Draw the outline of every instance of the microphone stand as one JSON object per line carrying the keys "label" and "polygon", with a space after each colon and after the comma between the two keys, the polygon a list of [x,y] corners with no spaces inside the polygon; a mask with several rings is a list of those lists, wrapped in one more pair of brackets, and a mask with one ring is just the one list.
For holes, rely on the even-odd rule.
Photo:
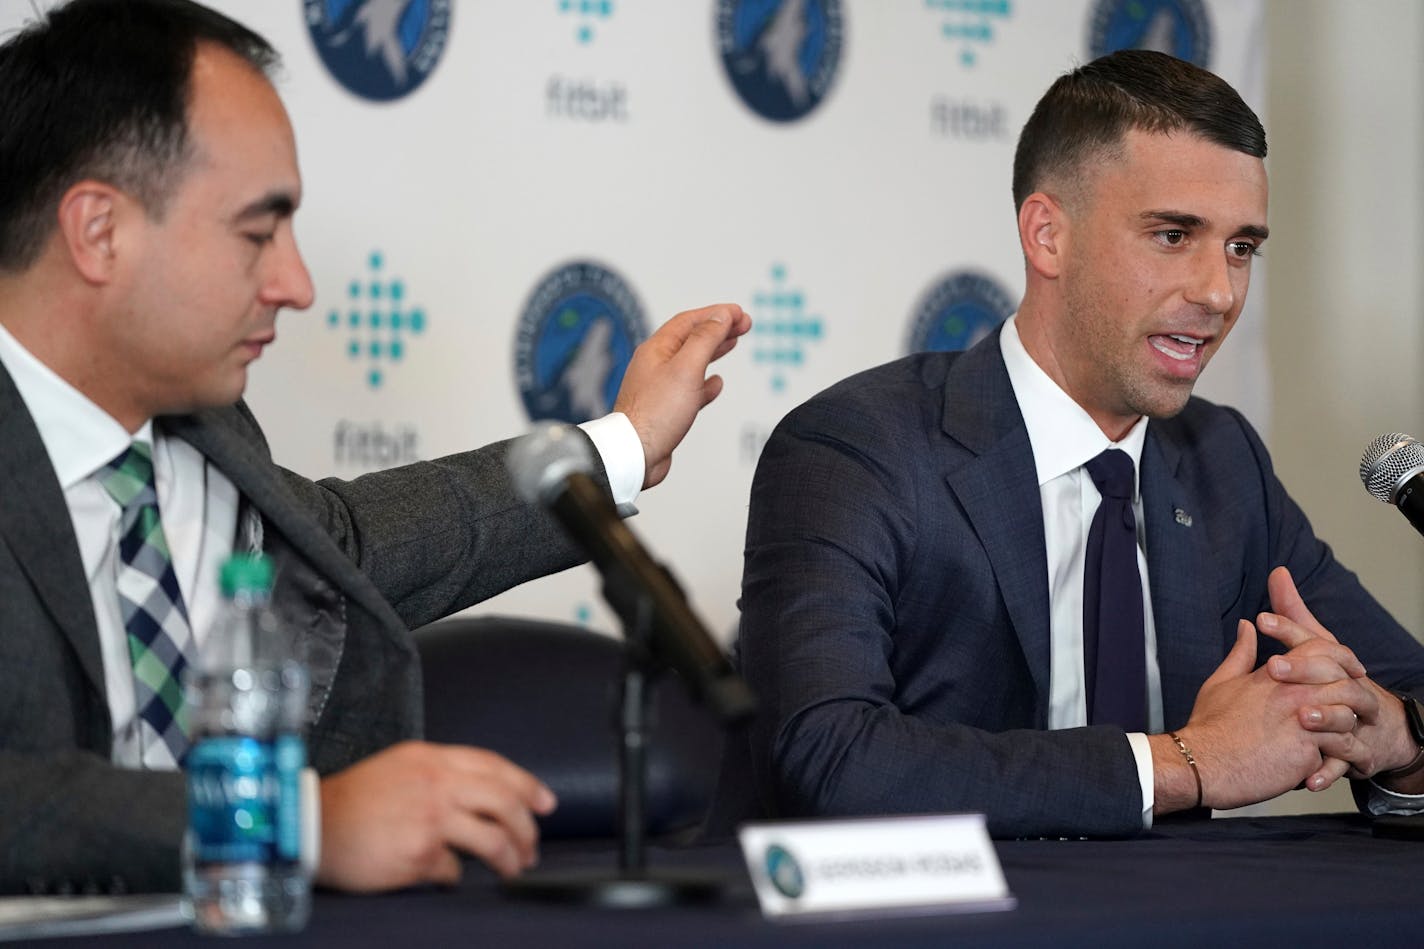
{"label": "microphone stand", "polygon": [[710,902],[719,898],[730,878],[706,872],[667,869],[655,871],[647,869],[645,816],[650,682],[660,668],[653,651],[653,602],[623,570],[605,574],[602,593],[621,619],[625,637],[625,657],[617,727],[620,735],[619,754],[619,816],[620,846],[618,871],[590,870],[544,873],[537,870],[502,885],[506,893],[524,898],[618,908],[636,908]]}

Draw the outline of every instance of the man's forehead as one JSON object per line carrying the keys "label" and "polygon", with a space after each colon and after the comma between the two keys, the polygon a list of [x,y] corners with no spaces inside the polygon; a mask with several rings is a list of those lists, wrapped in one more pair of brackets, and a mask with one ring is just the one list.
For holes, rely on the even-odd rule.
{"label": "man's forehead", "polygon": [[[1263,159],[1191,132],[1151,132],[1134,130],[1125,135],[1117,154],[1105,154],[1088,175],[1095,185],[1096,197],[1129,196],[1142,204],[1141,211],[1157,208],[1174,208],[1185,213],[1204,213],[1190,206],[1195,203],[1227,201],[1239,205],[1258,204],[1263,214],[1269,185]],[[1252,208],[1242,207],[1243,214]]]}
{"label": "man's forehead", "polygon": [[251,193],[241,197],[240,205],[269,200],[272,193],[283,192],[294,206],[300,195],[300,181],[297,167],[294,132],[288,115],[274,87],[259,69],[225,48],[200,44],[193,70],[188,122],[196,167],[219,171],[236,169],[253,178]]}
{"label": "man's forehead", "polygon": [[199,43],[190,75],[189,119],[197,124],[205,120],[224,125],[229,123],[254,124],[269,122],[282,129],[287,138],[291,136],[291,126],[285,108],[269,78],[257,67],[232,51],[211,43]]}

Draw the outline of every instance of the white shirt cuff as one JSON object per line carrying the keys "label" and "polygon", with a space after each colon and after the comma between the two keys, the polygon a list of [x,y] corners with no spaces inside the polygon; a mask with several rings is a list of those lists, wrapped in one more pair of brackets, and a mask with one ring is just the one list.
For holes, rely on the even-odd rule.
{"label": "white shirt cuff", "polygon": [[314,768],[308,767],[302,769],[300,780],[300,803],[301,825],[300,860],[303,869],[313,878],[320,863],[321,839],[321,817],[320,778]]}
{"label": "white shirt cuff", "polygon": [[615,412],[601,418],[582,423],[579,426],[591,440],[601,459],[608,478],[612,496],[621,516],[629,516],[637,512],[635,503],[646,475],[646,463],[640,438],[628,418],[622,412]]}
{"label": "white shirt cuff", "polygon": [[1146,735],[1142,733],[1127,733],[1127,737],[1136,762],[1138,777],[1141,788],[1142,804],[1142,825],[1144,830],[1152,828],[1153,810],[1155,802],[1155,774],[1153,766],[1151,748]]}
{"label": "white shirt cuff", "polygon": [[1424,812],[1424,794],[1403,794],[1384,788],[1371,779],[1365,804],[1367,812],[1372,816],[1393,815],[1411,815]]}

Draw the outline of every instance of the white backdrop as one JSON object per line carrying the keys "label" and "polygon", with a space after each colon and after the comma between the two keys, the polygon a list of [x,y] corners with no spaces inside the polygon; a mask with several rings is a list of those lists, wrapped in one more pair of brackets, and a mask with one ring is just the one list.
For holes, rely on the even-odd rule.
{"label": "white backdrop", "polygon": [[[677,453],[669,481],[642,497],[634,527],[685,583],[710,625],[724,638],[735,628],[747,495],[759,446],[784,412],[841,377],[906,353],[921,304],[932,305],[927,325],[955,330],[1015,306],[1023,284],[1009,183],[1014,140],[1037,98],[1058,74],[1113,44],[1156,44],[1198,59],[1233,83],[1259,112],[1265,103],[1259,0],[292,0],[221,0],[214,5],[268,36],[286,60],[279,87],[295,121],[306,194],[296,225],[318,295],[312,311],[281,318],[278,344],[255,367],[248,396],[281,463],[311,476],[346,475],[464,449],[524,431],[530,420],[519,387],[516,348],[529,299],[543,279],[570,262],[591,261],[620,277],[628,295],[570,301],[528,315],[524,339],[538,339],[547,318],[574,340],[587,330],[596,369],[616,368],[618,333],[653,327],[679,310],[724,299],[744,304],[759,326],[719,367],[728,385]],[[1265,429],[1267,384],[1259,283],[1242,323],[1207,375],[1202,393],[1240,406]],[[507,592],[479,609],[550,617],[613,630],[588,567]],[[734,86],[733,74],[775,108],[808,110],[792,122],[764,118]],[[0,30],[28,17],[29,0],[0,0]]]}

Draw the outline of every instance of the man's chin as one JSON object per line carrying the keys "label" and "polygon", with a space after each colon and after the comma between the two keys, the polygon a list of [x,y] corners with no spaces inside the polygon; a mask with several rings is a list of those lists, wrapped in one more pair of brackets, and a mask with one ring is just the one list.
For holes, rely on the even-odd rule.
{"label": "man's chin", "polygon": [[246,386],[246,373],[244,369],[240,378],[193,394],[186,402],[172,408],[167,414],[189,414],[207,409],[217,409],[230,407],[242,400]]}
{"label": "man's chin", "polygon": [[1156,393],[1150,398],[1145,400],[1138,406],[1137,413],[1155,419],[1168,419],[1180,414],[1188,404],[1193,392],[1193,384],[1186,384],[1161,393]]}

